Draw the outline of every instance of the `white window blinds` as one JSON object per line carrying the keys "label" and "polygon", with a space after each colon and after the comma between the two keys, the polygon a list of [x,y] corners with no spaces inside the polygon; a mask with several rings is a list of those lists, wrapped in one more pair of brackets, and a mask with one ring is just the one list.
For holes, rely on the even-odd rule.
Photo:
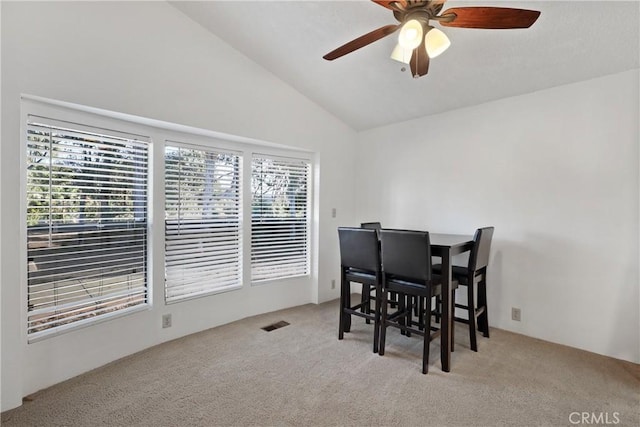
{"label": "white window blinds", "polygon": [[165,300],[170,302],[234,288],[241,286],[242,259],[241,250],[241,209],[240,156],[234,153],[214,151],[207,148],[195,148],[169,143],[165,148],[165,194],[166,198],[165,219]]}
{"label": "white window blinds", "polygon": [[251,275],[254,282],[309,274],[309,222],[310,208],[309,185],[310,163],[305,160],[283,158],[261,155],[255,155],[252,161],[251,187],[252,193]]}
{"label": "white window blinds", "polygon": [[29,116],[27,124],[27,264],[28,332],[30,339],[56,331],[70,324],[76,325],[93,321],[147,302],[147,179],[148,143],[132,135]]}

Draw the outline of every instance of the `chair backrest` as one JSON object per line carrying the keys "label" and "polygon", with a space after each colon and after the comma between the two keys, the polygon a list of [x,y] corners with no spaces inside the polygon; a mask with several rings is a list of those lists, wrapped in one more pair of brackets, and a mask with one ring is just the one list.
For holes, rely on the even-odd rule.
{"label": "chair backrest", "polygon": [[380,272],[381,266],[380,255],[377,232],[376,230],[370,229],[346,227],[339,227],[338,230],[341,262],[341,266],[345,268],[354,268],[376,272]]}
{"label": "chair backrest", "polygon": [[384,274],[405,279],[423,281],[425,282],[431,280],[431,251],[429,233],[427,232],[403,230],[390,230],[382,229],[380,233],[381,242],[382,262]]}
{"label": "chair backrest", "polygon": [[474,245],[470,254],[468,268],[470,272],[479,270],[487,267],[489,260],[490,250],[494,227],[485,227],[477,229],[474,238]]}
{"label": "chair backrest", "polygon": [[363,222],[365,223],[361,223],[361,228],[367,229],[371,229],[380,230],[381,228],[381,223],[379,222]]}

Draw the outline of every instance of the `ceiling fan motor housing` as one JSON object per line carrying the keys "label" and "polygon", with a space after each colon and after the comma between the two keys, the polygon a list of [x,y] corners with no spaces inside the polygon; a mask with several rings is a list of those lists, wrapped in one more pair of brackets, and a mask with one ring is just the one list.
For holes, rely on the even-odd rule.
{"label": "ceiling fan motor housing", "polygon": [[401,23],[407,22],[408,20],[415,19],[423,23],[428,23],[428,21],[435,18],[442,9],[444,2],[442,1],[424,1],[408,2],[407,6],[402,8],[402,5],[396,4],[399,8],[393,12],[395,18]]}

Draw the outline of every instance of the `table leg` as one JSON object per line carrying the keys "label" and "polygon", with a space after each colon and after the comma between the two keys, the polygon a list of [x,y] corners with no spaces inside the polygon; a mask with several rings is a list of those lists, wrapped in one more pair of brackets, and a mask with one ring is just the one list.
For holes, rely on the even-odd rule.
{"label": "table leg", "polygon": [[443,251],[441,259],[442,261],[442,283],[441,296],[442,300],[441,309],[442,313],[441,324],[441,364],[443,372],[450,372],[451,356],[451,320],[452,316],[451,307],[451,279],[452,275],[451,266],[451,252],[448,248]]}

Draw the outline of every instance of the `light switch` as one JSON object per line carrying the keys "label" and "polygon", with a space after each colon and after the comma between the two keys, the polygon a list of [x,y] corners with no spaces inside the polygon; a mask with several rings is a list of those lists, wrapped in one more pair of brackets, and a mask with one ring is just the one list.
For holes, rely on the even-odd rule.
{"label": "light switch", "polygon": [[336,218],[336,208],[332,208],[331,214],[332,216],[332,218]]}

